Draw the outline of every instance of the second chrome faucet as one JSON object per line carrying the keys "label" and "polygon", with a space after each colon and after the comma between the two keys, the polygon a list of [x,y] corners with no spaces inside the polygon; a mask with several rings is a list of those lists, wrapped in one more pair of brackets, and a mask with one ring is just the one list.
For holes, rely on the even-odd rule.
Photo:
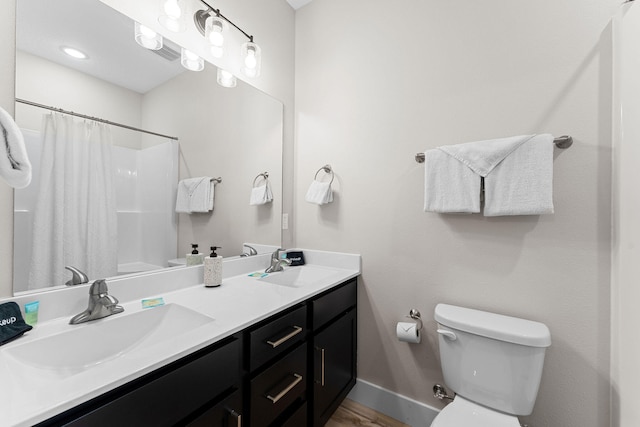
{"label": "second chrome faucet", "polygon": [[271,264],[265,271],[265,273],[271,273],[285,270],[283,268],[284,265],[291,265],[291,260],[285,258],[281,258],[281,253],[285,251],[285,249],[279,248],[272,253],[271,258]]}

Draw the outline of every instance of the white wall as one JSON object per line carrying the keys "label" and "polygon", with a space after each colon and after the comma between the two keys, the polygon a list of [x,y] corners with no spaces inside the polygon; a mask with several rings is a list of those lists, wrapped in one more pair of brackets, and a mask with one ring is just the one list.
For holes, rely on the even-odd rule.
{"label": "white wall", "polygon": [[[3,58],[0,62],[0,107],[13,115],[14,109],[15,87],[14,89],[15,73],[15,0],[10,0],[3,3],[0,19],[0,58]],[[6,184],[4,180],[0,179],[0,298],[12,295],[13,228],[13,189]]]}
{"label": "white wall", "polygon": [[[296,12],[296,177],[295,202],[297,246],[362,253],[363,268],[359,300],[359,378],[437,407],[441,404],[432,397],[431,385],[442,381],[433,320],[433,306],[442,301],[541,321],[549,326],[552,336],[536,410],[524,420],[536,427],[580,426],[601,427],[609,424],[609,331],[611,136],[611,40],[609,4],[576,0],[513,1],[395,2],[392,8],[383,0],[316,0]],[[527,133],[571,134],[576,142],[568,151],[555,151],[555,215],[500,218],[423,213],[423,166],[414,162],[414,154],[436,146]],[[334,204],[321,208],[304,202],[304,193],[318,168],[329,162],[336,172]],[[408,345],[395,340],[395,325],[412,307],[421,310],[428,332],[421,345]]]}
{"label": "white wall", "polygon": [[622,106],[614,109],[615,138],[614,147],[614,192],[612,294],[612,381],[613,385],[612,406],[612,426],[633,427],[640,425],[640,408],[638,404],[640,393],[640,342],[637,338],[637,329],[640,324],[640,312],[637,305],[640,300],[640,287],[637,282],[640,275],[640,224],[637,213],[640,208],[640,195],[637,185],[640,180],[638,165],[640,159],[640,79],[640,5],[633,3],[622,6],[615,20],[616,27],[614,48],[616,53],[614,61],[616,106]]}

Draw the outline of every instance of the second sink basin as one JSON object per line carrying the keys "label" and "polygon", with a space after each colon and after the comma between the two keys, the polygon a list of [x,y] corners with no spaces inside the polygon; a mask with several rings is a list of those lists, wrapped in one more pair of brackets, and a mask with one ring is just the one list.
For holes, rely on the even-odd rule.
{"label": "second sink basin", "polygon": [[280,272],[271,273],[267,276],[257,280],[283,286],[294,287],[302,287],[315,284],[316,283],[327,279],[336,274],[336,271],[332,269],[309,265],[293,267],[285,267],[284,271]]}
{"label": "second sink basin", "polygon": [[130,314],[125,313],[75,326],[63,332],[45,337],[6,349],[7,353],[22,363],[37,368],[49,369],[60,375],[67,375],[79,372],[122,355],[142,346],[153,344],[170,339],[176,335],[209,323],[214,319],[177,304],[169,304],[162,306],[148,309]]}

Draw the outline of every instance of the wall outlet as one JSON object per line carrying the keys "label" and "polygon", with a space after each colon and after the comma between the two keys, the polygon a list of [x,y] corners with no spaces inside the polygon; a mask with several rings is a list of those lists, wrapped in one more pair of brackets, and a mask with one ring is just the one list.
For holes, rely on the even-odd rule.
{"label": "wall outlet", "polygon": [[289,217],[288,213],[283,213],[282,216],[282,228],[283,230],[287,230],[289,227]]}

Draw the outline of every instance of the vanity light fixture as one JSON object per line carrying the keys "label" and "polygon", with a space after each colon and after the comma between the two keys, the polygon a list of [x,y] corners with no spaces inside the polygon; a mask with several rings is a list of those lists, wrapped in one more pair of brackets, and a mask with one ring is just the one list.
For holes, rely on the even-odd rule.
{"label": "vanity light fixture", "polygon": [[185,68],[192,71],[200,71],[204,69],[204,59],[192,52],[187,49],[182,48],[181,53],[181,63],[183,66]]}
{"label": "vanity light fixture", "polygon": [[172,32],[181,32],[186,30],[186,26],[184,17],[182,0],[159,0],[160,15],[158,20],[161,25]]}
{"label": "vanity light fixture", "polygon": [[241,56],[243,63],[241,68],[244,75],[250,78],[254,78],[260,76],[261,62],[261,48],[254,42],[254,38],[235,24],[228,18],[221,14],[219,9],[215,9],[204,0],[200,0],[208,9],[196,11],[194,15],[194,23],[201,34],[207,39],[211,46],[211,51],[213,56],[218,58],[222,56],[223,52],[222,47],[224,40],[225,22],[242,33],[249,40],[241,46]]}
{"label": "vanity light fixture", "polygon": [[135,29],[134,33],[136,42],[141,46],[148,49],[153,50],[160,50],[163,46],[163,39],[161,35],[144,25],[143,25],[136,21],[135,24]]}
{"label": "vanity light fixture", "polygon": [[88,55],[81,51],[72,47],[62,46],[61,49],[64,53],[76,59],[82,59],[80,60],[88,59]]}
{"label": "vanity light fixture", "polygon": [[217,76],[217,83],[224,87],[231,88],[235,87],[237,84],[237,80],[235,76],[229,72],[218,67]]}

